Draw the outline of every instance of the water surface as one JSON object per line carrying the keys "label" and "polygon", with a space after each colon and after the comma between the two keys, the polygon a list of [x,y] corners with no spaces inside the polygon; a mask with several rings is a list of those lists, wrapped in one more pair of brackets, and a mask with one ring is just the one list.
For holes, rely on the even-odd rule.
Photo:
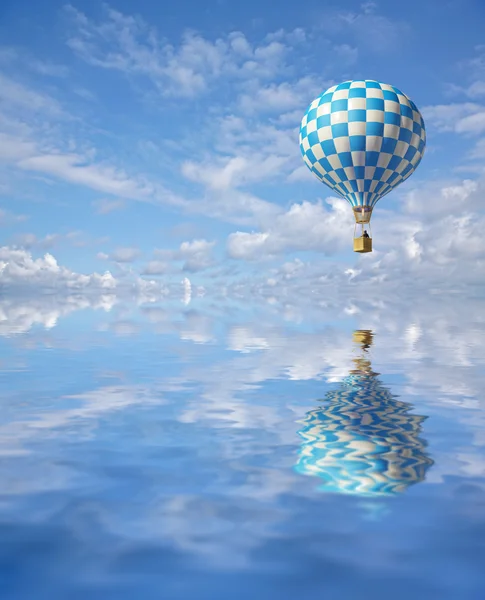
{"label": "water surface", "polygon": [[404,314],[380,309],[364,315],[320,312],[307,318],[273,309],[256,311],[201,302],[193,306],[153,304],[141,306],[120,306],[110,312],[87,309],[60,314],[20,305],[6,313],[0,327],[0,382],[2,409],[0,419],[0,583],[4,599],[142,598],[147,599],[294,598],[312,595],[321,598],[482,599],[485,586],[485,407],[482,394],[485,381],[484,325],[479,314],[470,312],[460,325],[449,312]]}

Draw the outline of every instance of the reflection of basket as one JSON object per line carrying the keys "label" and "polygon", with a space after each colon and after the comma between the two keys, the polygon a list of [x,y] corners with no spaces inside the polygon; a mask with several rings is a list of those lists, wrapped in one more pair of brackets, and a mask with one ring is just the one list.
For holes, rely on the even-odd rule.
{"label": "reflection of basket", "polygon": [[341,388],[326,395],[326,406],[309,412],[303,421],[304,427],[298,432],[303,440],[296,470],[304,474],[317,476],[326,481],[322,489],[326,491],[370,496],[395,494],[403,491],[410,485],[424,480],[426,472],[433,461],[425,452],[425,444],[419,437],[422,422],[426,417],[409,414],[410,405],[396,399],[371,370],[369,360],[356,359],[357,368],[342,383]]}
{"label": "reflection of basket", "polygon": [[364,348],[370,346],[373,341],[373,335],[372,331],[368,330],[356,330],[353,334],[353,341],[360,345]]}

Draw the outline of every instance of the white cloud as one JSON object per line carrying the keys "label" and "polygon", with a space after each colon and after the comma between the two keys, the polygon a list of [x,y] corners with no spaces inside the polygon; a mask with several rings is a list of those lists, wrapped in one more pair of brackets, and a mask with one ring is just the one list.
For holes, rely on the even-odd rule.
{"label": "white cloud", "polygon": [[443,132],[453,132],[463,134],[479,134],[485,131],[485,107],[479,104],[473,103],[457,103],[453,104],[430,106],[423,107],[422,112],[427,124],[430,124]]}
{"label": "white cloud", "polygon": [[95,190],[127,198],[142,199],[148,201],[153,198],[155,191],[154,186],[145,180],[132,178],[123,171],[108,165],[87,164],[86,157],[73,154],[45,154],[32,157],[19,161],[18,166],[24,170],[36,171],[55,176],[66,181],[88,187]]}
{"label": "white cloud", "polygon": [[18,71],[19,66],[26,67],[32,71],[46,77],[67,77],[69,73],[69,69],[64,65],[59,64],[33,57],[26,51],[11,47],[0,47],[0,62],[10,65],[15,65]]}
{"label": "white cloud", "polygon": [[459,120],[455,127],[456,133],[467,133],[476,135],[485,132],[485,106],[481,111],[475,114],[467,116]]}
{"label": "white cloud", "polygon": [[24,173],[28,172],[36,177],[40,174],[114,196],[114,199],[104,199],[98,202],[97,207],[102,212],[114,210],[125,200],[135,200],[152,203],[166,203],[182,206],[187,204],[186,200],[178,196],[166,188],[158,180],[152,181],[142,175],[134,175],[98,157],[99,153],[91,144],[74,139],[68,126],[76,120],[52,97],[28,87],[0,74],[0,161],[9,165],[8,173],[12,173],[12,166]]}
{"label": "white cloud", "polygon": [[214,264],[214,259],[212,253],[215,243],[214,241],[208,241],[204,239],[197,239],[190,241],[182,242],[178,250],[163,250],[159,249],[155,251],[156,255],[164,259],[164,261],[183,261],[182,271],[191,272],[198,272],[206,269]]}
{"label": "white cloud", "polygon": [[300,182],[306,182],[315,181],[315,177],[304,163],[295,169],[287,176],[287,181],[291,183]]}
{"label": "white cloud", "polygon": [[6,108],[11,109],[14,107],[22,112],[31,113],[37,113],[41,112],[58,118],[66,115],[58,101],[48,95],[33,90],[1,73],[0,74],[0,108],[4,109]]}
{"label": "white cloud", "polygon": [[52,154],[38,154],[35,142],[16,139],[11,139],[8,145],[4,145],[5,155],[0,151],[0,159],[4,158],[7,162],[13,162],[16,166],[24,171],[52,176],[62,181],[82,186],[100,192],[112,195],[119,198],[111,202],[105,201],[97,207],[105,214],[122,206],[123,199],[136,200],[144,202],[160,204],[165,203],[182,206],[186,206],[189,202],[175,194],[158,182],[153,182],[142,176],[128,174],[125,170],[118,168],[106,163],[95,163],[89,155],[56,153]]}
{"label": "white cloud", "polygon": [[[404,210],[425,220],[443,218],[449,215],[456,215],[460,213],[480,210],[482,206],[482,196],[484,188],[484,181],[479,179],[475,180],[467,179],[459,181],[451,179],[447,182],[430,182],[418,185],[402,196]],[[379,214],[376,209],[376,215]]]}
{"label": "white cloud", "polygon": [[469,156],[473,159],[485,159],[485,138],[481,138],[483,139],[478,140],[475,145],[470,152]]}
{"label": "white cloud", "polygon": [[95,273],[91,275],[84,275],[72,272],[68,269],[59,265],[54,257],[50,254],[46,254],[41,258],[34,259],[31,254],[25,250],[2,247],[0,251],[0,282],[8,288],[25,287],[43,289],[56,289],[61,288],[75,290],[93,289],[100,290],[112,290],[116,288],[116,281],[108,271],[102,275]]}
{"label": "white cloud", "polygon": [[136,298],[140,301],[152,302],[164,298],[170,293],[179,298],[181,294],[178,286],[171,287],[133,275],[129,278],[117,279],[108,270],[103,274],[93,273],[88,275],[74,272],[58,263],[52,254],[46,253],[43,257],[34,258],[28,250],[6,247],[0,247],[0,284],[3,290],[5,298],[14,302],[20,298],[38,298],[42,295],[54,293],[65,296],[74,296],[78,298],[99,298],[106,295],[121,298]]}
{"label": "white cloud", "polygon": [[478,80],[483,81],[485,77],[485,45],[479,45],[474,48],[475,52],[475,56],[471,58],[464,60],[459,61],[458,65],[462,70],[467,78],[470,78]]}
{"label": "white cloud", "polygon": [[194,272],[202,270],[208,267],[213,263],[212,252],[215,242],[210,242],[204,239],[200,239],[189,242],[183,242],[181,245],[176,257],[185,261],[184,263],[183,270]]}
{"label": "white cloud", "polygon": [[142,274],[147,275],[159,275],[166,274],[169,270],[169,266],[167,262],[159,261],[150,261],[145,267],[142,272]]}
{"label": "white cloud", "polygon": [[28,62],[30,68],[34,71],[38,73],[43,76],[52,77],[59,77],[61,78],[69,76],[69,68],[64,65],[54,63],[37,59],[33,59]]}
{"label": "white cloud", "polygon": [[118,210],[120,210],[126,207],[126,201],[121,199],[104,198],[93,202],[97,214],[106,215]]}
{"label": "white cloud", "polygon": [[281,211],[280,207],[273,203],[264,200],[248,192],[244,192],[236,189],[231,189],[209,193],[192,209],[200,214],[209,215],[214,218],[219,218],[227,222],[243,226],[252,226],[267,222],[278,215]]}
{"label": "white cloud", "polygon": [[[485,215],[482,208],[483,180],[451,180],[447,182],[419,185],[401,196],[401,212],[387,210],[385,200],[377,206],[373,219],[374,253],[365,255],[352,254],[353,217],[349,205],[343,200],[332,200],[330,204],[310,203],[295,204],[286,212],[282,211],[265,222],[260,231],[232,233],[227,240],[227,253],[231,258],[248,261],[272,260],[270,268],[259,264],[257,269],[246,265],[241,272],[228,273],[214,271],[213,285],[219,285],[224,295],[245,298],[255,295],[266,302],[300,296],[315,304],[321,298],[354,297],[358,290],[374,299],[391,294],[423,293],[427,290],[440,290],[445,293],[474,289],[485,276],[485,245],[482,232],[485,228]],[[347,257],[321,261],[311,255],[298,261],[285,259],[293,252],[313,252],[334,255],[339,250],[348,252]]]}
{"label": "white cloud", "polygon": [[176,48],[158,35],[157,31],[141,19],[125,15],[110,8],[105,8],[106,20],[97,24],[71,6],[66,8],[76,29],[68,41],[69,47],[80,57],[91,65],[106,69],[117,70],[128,75],[146,77],[162,95],[190,97],[205,91],[213,80],[230,75],[236,78],[265,79],[285,70],[286,66],[285,59],[288,52],[287,42],[305,41],[299,33],[281,33],[278,40],[272,38],[259,46],[253,46],[241,32],[233,32],[225,37],[211,42],[194,32],[189,31],[184,34],[181,44]]}
{"label": "white cloud", "polygon": [[471,99],[475,100],[485,96],[485,81],[477,80],[472,83],[468,86],[464,87],[453,84],[447,86],[449,91],[450,92],[456,94],[463,94]]}
{"label": "white cloud", "polygon": [[[25,221],[29,218],[27,215],[13,213],[11,211],[0,208],[0,226],[9,225],[13,223],[17,223]],[[1,137],[0,139],[0,147],[1,145]]]}
{"label": "white cloud", "polygon": [[280,129],[275,125],[262,122],[256,127],[251,127],[240,117],[228,116],[215,123],[217,134],[214,141],[215,153],[207,153],[207,157],[197,162],[188,160],[181,165],[182,174],[188,179],[201,184],[208,190],[204,203],[198,203],[198,209],[214,216],[223,218],[232,222],[260,224],[261,220],[273,216],[279,212],[278,207],[241,189],[262,181],[269,182],[280,181],[301,165],[301,156],[299,150],[297,124],[293,123],[293,127]]}
{"label": "white cloud", "polygon": [[136,260],[141,256],[141,252],[139,248],[127,247],[119,247],[114,250],[109,256],[110,260],[117,262],[123,263],[127,263],[132,262]]}
{"label": "white cloud", "polygon": [[331,81],[319,81],[313,77],[307,76],[293,82],[272,83],[268,85],[259,87],[252,93],[242,93],[238,100],[240,108],[244,113],[278,113],[287,112],[297,108],[303,114],[304,107],[310,104],[313,99],[325,89],[330,86]]}
{"label": "white cloud", "polygon": [[349,244],[352,239],[352,228],[353,216],[348,204],[345,200],[337,199],[329,199],[326,204],[330,207],[330,211],[321,203],[314,204],[307,202],[292,205],[288,211],[279,215],[265,232],[249,233],[237,232],[230,235],[227,242],[227,251],[231,258],[254,260],[264,260],[286,252],[298,250],[315,251],[332,254],[345,248],[345,244]]}
{"label": "white cloud", "polygon": [[263,157],[257,154],[250,157],[236,156],[219,160],[220,165],[212,164],[210,160],[205,163],[184,162],[182,166],[182,174],[188,179],[199,182],[216,191],[227,191],[234,187],[245,186],[262,180],[275,179],[289,161],[287,156],[279,156],[274,154]]}
{"label": "white cloud", "polygon": [[23,233],[15,236],[14,240],[16,244],[24,248],[29,249],[35,248],[44,249],[49,249],[56,245],[56,243],[60,240],[61,236],[60,234],[47,234],[42,238],[38,238],[35,234],[29,233]]}
{"label": "white cloud", "polygon": [[[333,11],[327,7],[323,10],[319,25],[328,35],[340,37],[344,34],[357,44],[358,48],[369,49],[374,52],[378,53],[398,51],[403,40],[408,39],[412,33],[410,25],[403,20],[392,19],[376,12],[377,6],[374,2],[366,2],[361,5],[360,10],[345,10]],[[405,13],[402,18],[406,18]]]}
{"label": "white cloud", "polygon": [[0,161],[11,163],[24,158],[34,153],[36,149],[36,143],[27,139],[23,139],[19,136],[14,136],[7,133],[0,132]]}
{"label": "white cloud", "polygon": [[352,65],[357,62],[358,56],[358,49],[348,44],[338,44],[333,47],[333,51],[342,67],[348,65]]}

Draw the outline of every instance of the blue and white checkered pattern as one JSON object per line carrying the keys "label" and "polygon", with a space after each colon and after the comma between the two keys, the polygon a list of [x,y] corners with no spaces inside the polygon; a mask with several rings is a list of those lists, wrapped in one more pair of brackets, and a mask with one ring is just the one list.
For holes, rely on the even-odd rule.
{"label": "blue and white checkered pattern", "polygon": [[295,467],[299,473],[319,477],[323,483],[322,490],[333,493],[350,494],[370,497],[394,495],[404,491],[409,486],[424,480],[428,469],[434,463],[426,452],[425,444],[420,438],[421,424],[425,417],[409,413],[410,405],[399,400],[372,374],[352,375],[344,380],[340,388],[326,394],[326,405],[308,413],[302,421],[303,427],[298,433],[302,439],[299,459]]}
{"label": "blue and white checkered pattern", "polygon": [[415,104],[398,89],[390,85],[371,80],[346,81],[330,88],[311,103],[301,123],[300,134],[300,147],[305,163],[318,179],[349,201],[352,206],[373,206],[380,199],[412,174],[422,159],[426,143],[425,123]]}

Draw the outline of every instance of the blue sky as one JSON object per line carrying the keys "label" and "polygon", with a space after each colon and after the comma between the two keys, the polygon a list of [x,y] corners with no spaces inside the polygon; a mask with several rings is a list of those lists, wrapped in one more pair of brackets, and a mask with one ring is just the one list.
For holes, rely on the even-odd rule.
{"label": "blue sky", "polygon": [[[485,149],[485,5],[477,0],[392,3],[328,2],[284,3],[215,1],[164,3],[126,0],[95,6],[90,2],[3,2],[0,12],[0,218],[3,239],[0,259],[2,283],[88,286],[99,281],[93,274],[110,271],[115,282],[151,280],[160,286],[186,278],[207,289],[279,288],[292,280],[296,290],[324,282],[335,284],[425,279],[437,283],[478,284],[485,268],[482,207]],[[415,175],[378,204],[372,221],[376,252],[360,257],[351,251],[353,220],[350,208],[307,172],[298,147],[298,125],[308,104],[330,85],[352,78],[377,79],[397,86],[413,99],[424,114],[428,136],[427,152]]]}

